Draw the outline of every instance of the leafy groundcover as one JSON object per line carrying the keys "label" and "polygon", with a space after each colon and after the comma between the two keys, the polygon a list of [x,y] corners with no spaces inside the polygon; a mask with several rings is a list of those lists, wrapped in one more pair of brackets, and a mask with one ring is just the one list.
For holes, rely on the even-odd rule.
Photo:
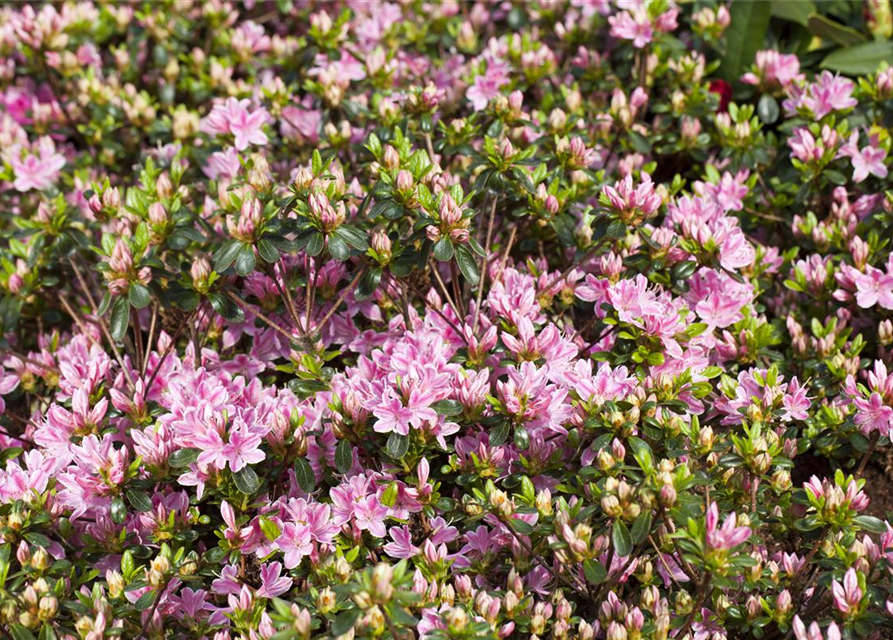
{"label": "leafy groundcover", "polygon": [[893,629],[893,487],[886,474],[893,471],[893,200],[888,174],[893,96],[893,16],[888,2],[498,2],[178,2],[3,4],[0,17],[0,637],[21,640],[144,638],[283,640],[312,638],[667,640],[887,638]]}

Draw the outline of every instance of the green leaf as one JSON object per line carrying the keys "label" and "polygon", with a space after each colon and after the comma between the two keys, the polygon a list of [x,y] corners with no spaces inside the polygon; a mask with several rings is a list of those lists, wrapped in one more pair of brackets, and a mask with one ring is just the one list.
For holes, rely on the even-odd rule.
{"label": "green leaf", "polygon": [[595,560],[589,559],[583,562],[584,575],[589,582],[594,585],[602,584],[607,578],[607,571],[604,566]]}
{"label": "green leaf", "polygon": [[634,521],[631,530],[631,537],[633,544],[639,544],[645,540],[650,532],[652,521],[652,515],[650,511],[644,511]]}
{"label": "green leaf", "polygon": [[274,521],[265,516],[260,516],[260,527],[265,537],[271,542],[277,540],[281,534],[281,529]]}
{"label": "green leaf", "polygon": [[151,608],[154,602],[156,593],[153,589],[143,594],[134,604],[134,608],[138,611],[145,611]]}
{"label": "green leaf", "polygon": [[852,47],[866,42],[866,38],[863,34],[856,30],[817,13],[814,13],[809,16],[807,25],[810,32],[814,35],[830,41],[843,47]]}
{"label": "green leaf", "polygon": [[360,279],[356,288],[354,297],[358,301],[364,300],[372,296],[379,286],[383,272],[382,267],[376,267],[367,270]]}
{"label": "green leaf", "polygon": [[306,493],[311,493],[315,487],[315,476],[312,468],[305,458],[298,458],[295,462],[294,468],[297,481],[301,489]]}
{"label": "green leaf", "polygon": [[472,253],[466,246],[462,245],[456,250],[456,256],[459,269],[468,282],[473,286],[477,285],[480,279],[477,263]]}
{"label": "green leaf", "polygon": [[380,500],[383,505],[389,507],[393,507],[396,503],[398,492],[398,486],[396,482],[391,482],[386,490],[382,494]]}
{"label": "green leaf", "polygon": [[433,251],[433,255],[438,261],[445,262],[451,260],[454,254],[454,246],[449,237],[443,236],[434,244]]}
{"label": "green leaf", "polygon": [[625,523],[619,519],[615,519],[612,529],[612,541],[616,556],[621,557],[628,557],[632,551],[633,544],[631,535],[629,530]]}
{"label": "green leaf", "polygon": [[333,622],[331,626],[331,634],[336,637],[348,633],[354,626],[354,625],[361,615],[361,610],[357,608],[352,608],[340,613]]}
{"label": "green leaf", "polygon": [[773,0],[770,9],[772,16],[778,18],[799,24],[803,26],[808,26],[809,15],[816,12],[816,4],[811,0]]}
{"label": "green leaf", "polygon": [[335,235],[337,235],[349,245],[355,249],[364,252],[369,248],[369,246],[365,236],[359,230],[347,225],[342,225],[335,230]]}
{"label": "green leaf", "polygon": [[761,121],[766,124],[772,124],[777,121],[780,114],[780,110],[777,100],[771,95],[765,94],[759,99],[757,110],[758,115]]}
{"label": "green leaf", "polygon": [[235,269],[237,274],[244,277],[249,275],[254,271],[256,264],[256,259],[253,247],[248,244],[242,244],[235,261]]}
{"label": "green leaf", "polygon": [[431,406],[438,414],[446,416],[454,416],[462,414],[464,410],[463,406],[459,401],[451,399],[446,399],[433,403]]}
{"label": "green leaf", "polygon": [[344,474],[351,470],[353,463],[352,448],[350,444],[347,440],[343,440],[336,446],[335,457],[335,465],[338,472]]}
{"label": "green leaf", "polygon": [[513,529],[519,533],[524,535],[528,535],[534,531],[534,527],[525,521],[514,517],[511,521],[511,525]]}
{"label": "green leaf", "polygon": [[112,500],[111,507],[111,515],[112,521],[116,524],[121,524],[125,521],[127,514],[127,509],[124,500],[119,496],[118,496]]}
{"label": "green leaf", "polygon": [[730,83],[737,83],[745,70],[749,67],[754,59],[756,52],[762,48],[769,25],[771,14],[764,2],[732,2],[730,9],[731,23],[735,26],[727,31],[726,52],[722,59],[722,63],[718,71],[718,75]]}
{"label": "green leaf", "polygon": [[197,448],[184,448],[176,450],[168,457],[168,465],[173,468],[183,468],[187,467],[196,461],[201,452],[201,450]]}
{"label": "green leaf", "polygon": [[825,57],[821,64],[821,67],[849,75],[867,75],[875,72],[883,61],[893,64],[893,42],[886,40],[866,43],[835,51]]}
{"label": "green leaf", "polygon": [[391,433],[387,441],[387,452],[390,457],[396,460],[402,459],[407,453],[409,446],[409,437],[396,433]]}
{"label": "green leaf", "polygon": [[342,262],[346,260],[350,257],[350,249],[347,243],[337,235],[328,235],[328,249],[333,259]]}
{"label": "green leaf", "polygon": [[266,239],[262,238],[257,241],[257,251],[261,258],[266,262],[271,264],[277,262],[279,258],[279,252],[274,243]]}
{"label": "green leaf", "polygon": [[229,240],[220,247],[215,253],[213,257],[214,269],[219,272],[226,270],[236,259],[242,247],[242,243],[236,240]]}
{"label": "green leaf", "polygon": [[52,541],[45,535],[40,533],[34,532],[30,532],[24,535],[25,539],[32,544],[36,545],[43,548],[47,548],[52,545]]}
{"label": "green leaf", "polygon": [[125,491],[126,498],[136,510],[143,513],[152,511],[153,507],[151,499],[146,492],[130,488]]}
{"label": "green leaf", "polygon": [[129,288],[128,296],[130,304],[137,309],[142,309],[149,305],[151,298],[150,290],[145,285],[138,283],[132,283]]}
{"label": "green leaf", "polygon": [[247,495],[251,495],[256,492],[260,485],[260,480],[255,471],[249,466],[245,466],[237,472],[233,474],[233,479],[235,484],[239,491]]}
{"label": "green leaf", "polygon": [[25,627],[16,623],[14,623],[9,625],[10,634],[14,640],[35,640],[35,637],[31,631]]}
{"label": "green leaf", "polygon": [[314,257],[320,254],[325,244],[325,239],[323,234],[319,232],[315,232],[310,237],[304,250],[307,255],[311,257]]}
{"label": "green leaf", "polygon": [[883,521],[876,517],[865,515],[862,515],[853,517],[853,522],[859,525],[861,529],[863,529],[873,533],[880,534],[886,532],[886,527]]}
{"label": "green leaf", "polygon": [[492,447],[500,446],[505,443],[508,437],[511,425],[508,420],[503,420],[493,427],[489,432],[489,445]]}
{"label": "green leaf", "polygon": [[109,328],[111,336],[116,342],[122,341],[127,331],[130,320],[130,305],[128,299],[123,296],[118,296],[115,300],[112,309]]}

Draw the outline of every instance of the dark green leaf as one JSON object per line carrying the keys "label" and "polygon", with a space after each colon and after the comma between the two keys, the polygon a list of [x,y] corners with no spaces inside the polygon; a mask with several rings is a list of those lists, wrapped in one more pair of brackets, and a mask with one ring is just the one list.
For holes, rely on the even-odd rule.
{"label": "dark green leaf", "polygon": [[256,264],[256,259],[253,247],[247,243],[241,246],[235,261],[235,269],[237,274],[244,277],[250,274],[254,271]]}
{"label": "dark green leaf", "polygon": [[621,557],[628,557],[632,551],[632,538],[629,530],[625,523],[619,519],[615,519],[612,529],[612,541],[616,556]]}
{"label": "dark green leaf", "polygon": [[328,238],[328,249],[333,259],[342,262],[348,259],[350,255],[350,249],[346,242],[336,235],[330,235]]}
{"label": "dark green leaf", "polygon": [[130,304],[137,309],[142,309],[149,305],[151,301],[151,295],[149,289],[145,286],[139,283],[133,283],[130,285],[128,295]]}
{"label": "dark green leaf", "polygon": [[464,410],[463,405],[458,401],[451,399],[446,399],[433,403],[431,406],[438,414],[446,416],[454,416],[462,414]]}
{"label": "dark green leaf", "polygon": [[885,523],[877,517],[866,515],[862,515],[853,517],[853,522],[859,525],[860,528],[876,534],[880,534],[886,531]]}
{"label": "dark green leaf", "polygon": [[33,544],[43,548],[47,548],[52,545],[52,541],[45,535],[40,533],[34,532],[29,532],[24,536],[27,541]]}
{"label": "dark green leaf", "polygon": [[404,436],[397,433],[391,433],[387,441],[387,452],[390,457],[396,460],[403,458],[407,453],[409,446],[409,440],[408,436]]}
{"label": "dark green leaf", "polygon": [[322,233],[318,232],[314,232],[310,236],[305,248],[305,252],[309,257],[314,257],[320,254],[325,244],[325,239]]}
{"label": "dark green leaf", "polygon": [[511,525],[514,530],[524,535],[528,535],[534,531],[534,527],[525,521],[515,518],[511,519]]}
{"label": "dark green leaf", "polygon": [[732,2],[730,9],[731,22],[735,27],[727,30],[726,51],[722,59],[722,63],[718,71],[718,75],[730,83],[737,83],[745,71],[753,61],[757,51],[762,49],[771,16],[768,5],[758,2]]}
{"label": "dark green leaf", "polygon": [[600,584],[607,579],[607,572],[604,566],[596,560],[590,559],[583,562],[583,569],[585,577],[591,584],[596,585]]}
{"label": "dark green leaf", "polygon": [[377,289],[380,283],[384,270],[380,267],[376,267],[367,270],[359,280],[354,296],[357,301],[361,301],[370,297]]}
{"label": "dark green leaf", "polygon": [[510,429],[510,422],[507,420],[503,420],[493,427],[489,432],[489,445],[493,447],[500,446],[505,443],[508,437]]}
{"label": "dark green leaf", "polygon": [[109,329],[111,336],[116,342],[120,342],[126,334],[130,320],[130,305],[128,299],[124,296],[118,296],[115,301],[112,307]]}
{"label": "dark green leaf", "polygon": [[473,286],[477,285],[480,279],[477,263],[473,255],[469,249],[463,245],[459,247],[456,252],[456,256],[459,269],[468,282]]}
{"label": "dark green leaf", "polygon": [[353,464],[352,448],[350,444],[347,440],[343,440],[336,446],[335,457],[335,465],[338,472],[343,474],[349,472]]}
{"label": "dark green leaf", "polygon": [[255,471],[250,466],[246,466],[239,471],[233,474],[233,479],[236,486],[240,492],[249,495],[255,493],[260,486],[260,480]]}
{"label": "dark green leaf", "polygon": [[156,594],[154,590],[150,590],[143,594],[136,602],[134,606],[137,611],[146,611],[152,607]]}
{"label": "dark green leaf", "polygon": [[220,247],[213,257],[214,269],[219,272],[226,270],[236,259],[242,247],[242,243],[236,240],[229,240]]}
{"label": "dark green leaf", "polygon": [[111,507],[111,517],[113,522],[117,524],[121,524],[125,521],[127,514],[127,509],[124,500],[119,496],[118,496],[112,500]]}
{"label": "dark green leaf", "polygon": [[168,465],[173,468],[183,468],[187,467],[196,461],[201,452],[201,450],[197,448],[183,448],[175,451],[168,457]]}
{"label": "dark green leaf", "polygon": [[298,458],[295,463],[294,468],[297,481],[301,489],[306,493],[311,493],[315,487],[315,476],[312,468],[305,458]]}
{"label": "dark green leaf", "polygon": [[652,515],[650,511],[644,511],[634,521],[631,530],[631,538],[633,544],[639,544],[645,540],[650,532],[652,521]]}
{"label": "dark green leaf", "polygon": [[147,512],[152,511],[153,507],[152,502],[148,494],[143,491],[130,488],[126,490],[125,495],[132,506],[139,512]]}
{"label": "dark green leaf", "polygon": [[433,251],[433,255],[438,261],[445,262],[451,260],[454,254],[454,246],[449,237],[443,236],[434,244]]}
{"label": "dark green leaf", "polygon": [[352,628],[361,615],[361,609],[353,608],[340,613],[333,622],[331,626],[331,634],[336,637],[348,633]]}
{"label": "dark green leaf", "polygon": [[274,243],[266,239],[262,238],[257,241],[257,249],[260,256],[264,261],[271,264],[277,262],[279,258],[279,252]]}
{"label": "dark green leaf", "polygon": [[10,634],[14,640],[35,640],[35,637],[31,631],[25,627],[17,623],[9,624]]}

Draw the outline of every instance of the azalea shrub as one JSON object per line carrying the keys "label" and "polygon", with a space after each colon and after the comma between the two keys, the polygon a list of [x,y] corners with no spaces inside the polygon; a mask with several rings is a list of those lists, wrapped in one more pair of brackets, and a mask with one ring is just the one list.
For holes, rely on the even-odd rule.
{"label": "azalea shrub", "polygon": [[0,635],[14,640],[168,638],[279,640],[317,638],[667,640],[883,638],[893,631],[893,528],[887,520],[891,482],[884,475],[893,421],[893,200],[888,175],[893,96],[889,2],[587,2],[177,2],[6,4],[0,13]]}

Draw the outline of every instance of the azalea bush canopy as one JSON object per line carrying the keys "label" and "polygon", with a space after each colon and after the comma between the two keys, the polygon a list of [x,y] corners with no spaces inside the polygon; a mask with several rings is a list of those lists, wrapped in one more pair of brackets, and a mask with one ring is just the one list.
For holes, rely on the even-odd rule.
{"label": "azalea bush canopy", "polygon": [[514,2],[172,1],[11,3],[0,8],[0,637],[16,640],[139,639],[277,640],[338,639],[823,640],[890,637],[893,627],[893,453],[893,196],[889,179],[893,93],[893,16],[888,2],[620,2],[573,0]]}

